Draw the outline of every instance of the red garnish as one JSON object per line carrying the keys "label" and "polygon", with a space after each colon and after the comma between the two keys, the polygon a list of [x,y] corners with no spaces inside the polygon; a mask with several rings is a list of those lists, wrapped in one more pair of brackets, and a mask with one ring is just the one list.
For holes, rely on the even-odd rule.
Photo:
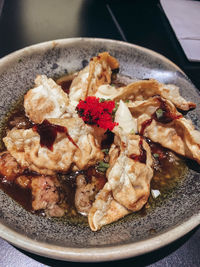
{"label": "red garnish", "polygon": [[73,140],[68,133],[67,128],[63,126],[52,124],[47,120],[45,119],[41,124],[37,124],[33,126],[33,131],[36,131],[40,136],[40,143],[41,147],[42,147],[46,146],[49,150],[53,151],[53,145],[58,133],[65,133],[70,142],[71,142],[77,147],[76,143]]}
{"label": "red garnish", "polygon": [[100,99],[93,96],[88,96],[84,101],[80,100],[79,104],[77,105],[76,109],[79,115],[83,120],[86,124],[95,125],[107,130],[107,129],[111,131],[118,123],[114,122],[112,117],[114,108],[115,108],[115,102],[113,101],[101,101]]}

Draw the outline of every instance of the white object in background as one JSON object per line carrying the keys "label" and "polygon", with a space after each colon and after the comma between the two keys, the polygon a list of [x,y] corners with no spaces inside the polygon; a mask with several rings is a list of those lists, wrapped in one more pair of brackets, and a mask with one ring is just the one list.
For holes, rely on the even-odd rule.
{"label": "white object in background", "polygon": [[161,5],[180,43],[187,57],[191,61],[200,61],[200,1],[184,0],[160,0]]}

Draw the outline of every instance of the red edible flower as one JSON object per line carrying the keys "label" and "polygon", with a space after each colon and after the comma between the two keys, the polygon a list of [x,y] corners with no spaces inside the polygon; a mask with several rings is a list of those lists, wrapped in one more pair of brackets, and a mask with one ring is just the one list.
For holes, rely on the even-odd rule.
{"label": "red edible flower", "polygon": [[113,101],[107,101],[105,100],[101,101],[100,99],[93,96],[88,96],[84,101],[80,100],[78,105],[77,105],[76,109],[79,115],[83,120],[86,124],[95,125],[97,125],[102,128],[107,130],[107,129],[111,131],[118,123],[114,122],[113,121],[112,117],[114,108],[115,108],[115,102]]}

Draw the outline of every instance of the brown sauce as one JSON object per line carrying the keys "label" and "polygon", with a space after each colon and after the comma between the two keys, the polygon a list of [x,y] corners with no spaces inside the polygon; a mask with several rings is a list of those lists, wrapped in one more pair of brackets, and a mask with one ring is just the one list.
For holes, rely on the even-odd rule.
{"label": "brown sauce", "polygon": [[152,119],[147,119],[149,120],[146,120],[142,123],[140,133],[140,135],[144,135],[144,132],[146,128],[147,127],[152,123]]}
{"label": "brown sauce", "polygon": [[23,188],[14,182],[12,181],[7,181],[5,178],[1,177],[0,178],[0,189],[1,189],[12,198],[22,206],[28,211],[32,211],[32,198],[31,189],[27,188]]}
{"label": "brown sauce", "polygon": [[[178,185],[185,176],[185,172],[186,173],[188,168],[187,167],[184,160],[181,158],[176,156],[174,153],[167,151],[165,155],[162,159],[159,159],[159,162],[155,163],[154,168],[154,174],[153,178],[151,182],[151,189],[156,189],[160,191],[161,195],[160,200],[164,198],[169,196]],[[152,203],[157,201],[157,199],[153,200],[154,199],[150,198],[150,203],[156,204],[157,203]]]}
{"label": "brown sauce", "polygon": [[60,84],[62,88],[65,93],[69,94],[69,89],[71,85],[72,81],[73,80],[67,80],[69,81],[64,81],[60,83]]}
{"label": "brown sauce", "polygon": [[98,183],[98,188],[99,190],[103,188],[103,187],[107,181],[106,174],[101,172],[98,172],[97,168],[93,167],[91,167],[85,171],[86,178],[88,183],[90,183],[92,179],[93,175],[96,179],[97,177]]}
{"label": "brown sauce", "polygon": [[73,74],[62,76],[58,79],[56,81],[57,84],[60,85],[65,93],[69,94],[69,90],[73,80],[77,75],[77,73],[73,73]]}
{"label": "brown sauce", "polygon": [[7,127],[9,130],[13,128],[14,127],[18,128],[19,129],[27,129],[32,127],[33,125],[33,124],[25,115],[24,109],[21,109],[17,111],[13,114],[11,116],[9,119],[7,126]]}
{"label": "brown sauce", "polygon": [[53,151],[53,145],[57,136],[57,133],[65,133],[71,143],[72,142],[77,148],[77,146],[76,144],[68,133],[68,132],[67,128],[63,126],[57,125],[51,123],[47,120],[45,119],[41,124],[37,124],[33,126],[33,131],[36,131],[40,136],[40,143],[41,147],[46,147],[50,150]]}
{"label": "brown sauce", "polygon": [[[168,123],[173,122],[171,121],[184,117],[181,115],[177,115],[176,113],[172,113],[167,105],[165,101],[164,101],[159,97],[157,97],[157,100],[160,104],[160,106],[154,114],[153,113],[152,118],[161,123]],[[162,115],[158,117],[156,114],[157,111],[158,111],[159,108],[162,111]]]}
{"label": "brown sauce", "polygon": [[108,130],[107,132],[106,130],[105,137],[102,141],[101,145],[102,149],[107,149],[105,148],[109,149],[114,140],[114,134],[112,132]]}
{"label": "brown sauce", "polygon": [[[105,173],[102,173],[98,172],[95,166],[92,167],[88,168],[87,170],[81,171],[71,172],[67,174],[58,174],[58,178],[61,184],[62,188],[65,193],[65,200],[68,206],[67,213],[65,217],[66,219],[70,219],[73,223],[86,223],[87,225],[87,217],[84,216],[78,213],[75,206],[75,200],[76,184],[76,180],[77,176],[81,174],[85,176],[87,184],[92,182],[92,176],[96,176],[94,177],[97,178],[97,189],[98,191],[103,188],[104,185],[107,181]],[[94,199],[91,200],[94,201]]]}
{"label": "brown sauce", "polygon": [[74,197],[75,199],[76,183],[76,177],[82,172],[71,172],[67,174],[59,174],[57,175],[59,182],[60,180],[61,186],[65,195],[65,197],[64,201],[67,203],[68,207],[67,212],[68,216],[72,216],[77,215],[76,209],[75,206]]}
{"label": "brown sauce", "polygon": [[140,136],[139,147],[140,151],[140,155],[132,154],[130,156],[131,159],[138,161],[145,164],[146,162],[146,151],[143,147],[143,138],[144,137]]}
{"label": "brown sauce", "polygon": [[169,152],[166,148],[162,147],[159,143],[152,142],[150,139],[146,138],[145,139],[148,144],[149,144],[151,151],[152,155],[155,156],[153,155],[157,154],[155,158],[161,162],[162,159],[167,157],[167,153]]}
{"label": "brown sauce", "polygon": [[[156,110],[154,114],[152,114],[151,118],[144,121],[141,126],[140,135],[144,135],[145,129],[152,123],[153,119],[156,120],[156,121],[164,124],[172,122],[174,120],[179,119],[183,117],[180,113],[180,115],[175,114],[177,113],[172,113],[169,108],[166,104],[167,103],[160,98],[162,97],[157,97],[156,99],[160,104],[159,108]],[[159,117],[157,114],[157,113],[160,109],[161,114]]]}

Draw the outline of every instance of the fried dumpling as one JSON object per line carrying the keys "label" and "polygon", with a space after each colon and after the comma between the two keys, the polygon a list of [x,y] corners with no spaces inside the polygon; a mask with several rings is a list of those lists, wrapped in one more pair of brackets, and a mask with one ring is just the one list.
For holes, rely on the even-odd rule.
{"label": "fried dumpling", "polygon": [[141,136],[135,135],[129,135],[127,138],[127,142],[122,141],[121,138],[116,136],[115,144],[120,146],[120,152],[119,156],[116,160],[107,171],[107,178],[112,190],[113,198],[129,210],[136,211],[142,208],[142,207],[147,201],[149,196],[150,190],[150,182],[153,175],[152,164],[152,159],[151,152],[149,146]]}
{"label": "fried dumpling", "polygon": [[99,87],[96,93],[96,96],[103,98],[108,99],[119,101],[120,99],[123,100],[127,100],[138,101],[145,100],[153,96],[158,95],[162,96],[162,97],[171,101],[178,108],[182,110],[188,110],[196,107],[195,103],[186,101],[183,97],[180,96],[179,89],[177,86],[170,84],[167,85],[160,83],[153,79],[149,79],[151,80],[139,80],[128,85],[124,87],[114,88],[116,87],[109,86],[105,86],[103,85]]}
{"label": "fried dumpling", "polygon": [[[135,135],[128,136],[128,144],[124,144],[118,136],[111,148],[109,153],[110,157],[110,166],[106,173],[108,181],[103,188],[97,195],[92,207],[89,212],[88,217],[89,224],[92,230],[95,231],[99,230],[102,226],[113,222],[134,211],[140,210],[147,202],[150,192],[150,182],[153,175],[153,171],[151,167],[152,161],[150,149],[147,143],[141,138]],[[145,150],[143,152],[146,158],[144,163],[142,157],[140,160],[141,148]]]}
{"label": "fried dumpling", "polygon": [[119,68],[119,64],[117,60],[106,52],[102,52],[104,53],[100,53],[97,57],[93,57],[90,61],[89,65],[79,72],[78,76],[74,79],[70,87],[69,97],[71,102],[73,105],[77,105],[80,99],[84,100],[87,96],[94,95],[95,95],[96,92],[98,87],[103,84],[110,84],[111,82],[111,78],[112,70],[115,69]]}
{"label": "fried dumpling", "polygon": [[[95,231],[99,230],[102,226],[115,221],[134,211],[140,210],[147,202],[150,192],[150,182],[153,176],[152,163],[153,163],[150,148],[143,138],[138,135],[132,134],[129,133],[131,128],[135,128],[137,125],[131,117],[131,114],[128,108],[124,106],[125,104],[121,101],[116,114],[115,122],[118,122],[119,126],[115,127],[113,131],[115,135],[114,143],[111,146],[109,153],[110,158],[109,163],[109,167],[106,174],[108,180],[104,187],[97,195],[92,207],[89,212],[88,217],[89,224],[92,230]],[[128,127],[123,122],[123,117],[125,117]]]}
{"label": "fried dumpling", "polygon": [[[41,174],[51,175],[57,172],[67,172],[74,164],[74,168],[81,170],[93,165],[98,161],[103,159],[104,156],[99,144],[100,136],[96,138],[93,134],[93,128],[86,125],[84,123],[80,118],[71,118],[69,119],[49,119],[50,124],[52,124],[57,127],[65,127],[67,131],[62,131],[57,133],[52,149],[49,149],[46,145],[41,147],[41,136],[33,128],[24,130],[25,129],[12,129],[3,140],[8,150],[21,166],[37,172]],[[53,138],[50,134],[49,138]],[[52,130],[48,128],[47,131]]]}
{"label": "fried dumpling", "polygon": [[98,87],[103,84],[110,84],[111,82],[112,69],[117,69],[119,68],[119,64],[118,61],[114,57],[110,56],[108,52],[102,52],[104,53],[100,53],[97,57],[93,57],[91,61],[90,62],[90,70],[88,79],[89,83],[89,85],[87,89],[86,95],[94,95],[96,92]]}
{"label": "fried dumpling", "polygon": [[74,78],[71,85],[69,90],[69,94],[70,104],[74,106],[78,106],[77,105],[79,101],[79,100],[84,99],[84,92],[88,91],[87,90],[88,83],[89,71],[89,66],[86,66],[85,68],[78,73],[77,77]]}
{"label": "fried dumpling", "polygon": [[100,229],[103,226],[109,224],[118,220],[131,212],[123,206],[113,199],[111,187],[110,187],[109,183],[106,183],[102,190],[97,194],[96,199],[91,208],[88,215],[88,219],[89,225],[92,231],[96,231]]}
{"label": "fried dumpling", "polygon": [[154,142],[160,143],[164,147],[170,149],[175,152],[179,154],[195,160],[200,164],[200,132],[195,129],[190,120],[184,118],[181,113],[178,112],[173,104],[169,101],[159,97],[154,97],[144,101],[136,101],[133,105],[129,104],[130,109],[134,118],[137,118],[138,129],[139,133],[149,138]]}
{"label": "fried dumpling", "polygon": [[44,119],[53,118],[59,118],[65,113],[67,106],[69,102],[68,95],[62,90],[61,86],[57,85],[51,78],[48,78],[44,75],[38,75],[35,80],[35,87],[27,92],[24,98],[24,106],[26,115],[32,122],[37,123],[41,123]]}
{"label": "fried dumpling", "polygon": [[[115,134],[114,144],[113,144],[109,153],[110,157],[110,166],[106,173],[107,175],[108,182],[111,186],[112,192],[114,199],[124,206],[130,210],[135,211],[141,208],[146,202],[149,196],[150,186],[150,182],[153,175],[152,164],[152,160],[151,151],[149,146],[144,139],[140,136],[130,132],[131,127],[136,128],[137,126],[136,121],[131,119],[131,114],[128,108],[125,108],[123,101],[120,101],[120,104],[116,113],[115,119],[119,125],[112,130]],[[123,118],[126,118],[126,124],[124,124]],[[117,149],[119,150],[117,154]]]}

